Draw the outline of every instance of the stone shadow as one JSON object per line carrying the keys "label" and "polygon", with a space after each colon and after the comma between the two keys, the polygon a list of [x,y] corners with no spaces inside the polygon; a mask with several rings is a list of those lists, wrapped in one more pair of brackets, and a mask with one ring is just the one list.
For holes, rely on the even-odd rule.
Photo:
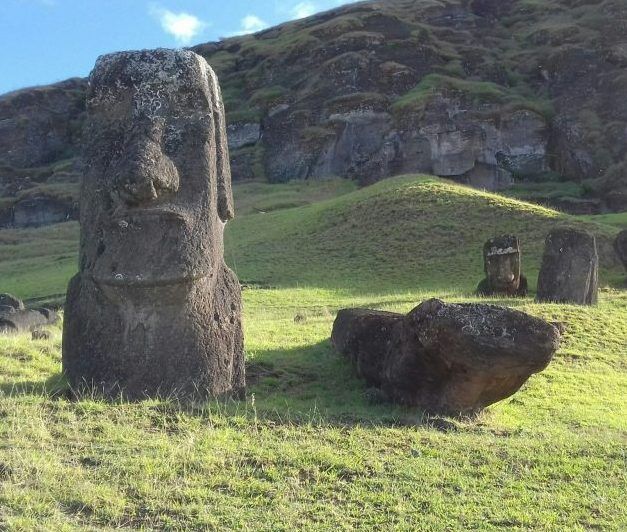
{"label": "stone shadow", "polygon": [[[317,343],[285,350],[277,349],[258,351],[246,361],[248,391],[246,399],[211,400],[202,402],[189,403],[172,396],[159,399],[145,399],[152,403],[149,408],[171,416],[174,420],[179,413],[209,419],[216,414],[234,418],[244,416],[252,423],[271,425],[328,425],[340,427],[361,426],[428,426],[437,430],[448,431],[457,430],[456,421],[438,416],[430,416],[416,409],[410,409],[383,402],[378,394],[355,375],[348,361],[335,352],[328,339]],[[22,381],[0,385],[0,397],[41,396],[51,399],[73,402],[98,398],[94,395],[87,394],[77,399],[62,373],[58,373],[43,381]],[[123,400],[111,400],[112,407],[128,402]],[[138,405],[144,401],[132,401]]]}

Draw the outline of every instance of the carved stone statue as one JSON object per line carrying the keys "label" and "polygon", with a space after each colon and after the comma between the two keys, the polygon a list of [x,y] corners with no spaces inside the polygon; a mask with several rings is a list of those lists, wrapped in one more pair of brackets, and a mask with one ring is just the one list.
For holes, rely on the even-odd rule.
{"label": "carved stone statue", "polygon": [[116,53],[99,58],[89,80],[84,153],[85,168],[81,194],[81,237],[78,274],[70,281],[66,302],[63,341],[63,368],[73,388],[94,387],[106,396],[122,395],[128,399],[175,394],[189,397],[240,395],[245,389],[240,287],[236,276],[226,267],[223,257],[223,231],[226,222],[234,216],[224,110],[217,78],[205,59],[189,51],[160,50]]}
{"label": "carved stone statue", "polygon": [[513,235],[503,235],[486,241],[483,249],[484,267],[486,278],[481,281],[477,289],[478,294],[486,296],[496,295],[514,297],[523,297],[527,295],[528,285],[526,277],[521,273],[521,255],[519,239]]}
{"label": "carved stone statue", "polygon": [[587,231],[565,227],[552,230],[546,238],[545,247],[538,279],[537,290],[537,300],[541,302],[573,303],[583,305],[593,305],[597,303],[598,295],[598,273],[599,261],[595,236]]}

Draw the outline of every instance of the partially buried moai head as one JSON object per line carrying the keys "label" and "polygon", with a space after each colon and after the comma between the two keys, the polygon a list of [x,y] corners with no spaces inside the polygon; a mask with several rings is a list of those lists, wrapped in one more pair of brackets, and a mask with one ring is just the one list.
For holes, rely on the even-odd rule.
{"label": "partially buried moai head", "polygon": [[490,287],[494,292],[513,293],[519,289],[521,273],[520,247],[518,237],[511,235],[503,235],[487,241],[484,247],[484,264],[486,276]]}
{"label": "partially buried moai head", "polygon": [[213,275],[223,260],[223,224],[233,216],[230,173],[223,104],[216,76],[204,59],[191,51],[156,50],[110,54],[99,58],[91,75],[87,103],[86,137],[83,154],[85,166],[81,204],[81,272],[90,274],[97,283],[118,286],[147,286],[171,284]]}

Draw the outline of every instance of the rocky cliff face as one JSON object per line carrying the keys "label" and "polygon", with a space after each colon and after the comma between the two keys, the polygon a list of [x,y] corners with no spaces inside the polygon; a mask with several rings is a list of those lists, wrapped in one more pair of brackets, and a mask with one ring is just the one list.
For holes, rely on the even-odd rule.
{"label": "rocky cliff face", "polygon": [[53,223],[77,217],[76,201],[80,173],[72,160],[78,154],[84,109],[86,82],[81,79],[72,79],[54,85],[25,89],[0,96],[0,226],[28,227]]}
{"label": "rocky cliff face", "polygon": [[[584,212],[627,209],[627,11],[625,0],[550,0],[540,3],[527,0],[391,0],[357,3],[250,35],[194,47],[219,73],[226,103],[234,179],[264,178],[272,182],[341,176],[369,183],[398,173],[429,172],[489,190],[502,190],[514,182],[539,181],[572,182],[575,196],[555,199],[563,208],[572,205]],[[25,175],[25,170],[72,156],[78,139],[84,82],[73,79],[63,84],[13,93],[0,98],[0,185],[6,189],[10,173]]]}

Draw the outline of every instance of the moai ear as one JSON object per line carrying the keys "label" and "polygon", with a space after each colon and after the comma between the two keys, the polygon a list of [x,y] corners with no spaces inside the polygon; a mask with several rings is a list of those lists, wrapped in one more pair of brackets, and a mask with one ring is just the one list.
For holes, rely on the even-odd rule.
{"label": "moai ear", "polygon": [[231,181],[231,173],[226,128],[225,111],[220,88],[217,77],[209,65],[207,69],[212,97],[212,105],[214,118],[216,141],[217,190],[218,214],[222,221],[226,222],[234,217],[234,208]]}

